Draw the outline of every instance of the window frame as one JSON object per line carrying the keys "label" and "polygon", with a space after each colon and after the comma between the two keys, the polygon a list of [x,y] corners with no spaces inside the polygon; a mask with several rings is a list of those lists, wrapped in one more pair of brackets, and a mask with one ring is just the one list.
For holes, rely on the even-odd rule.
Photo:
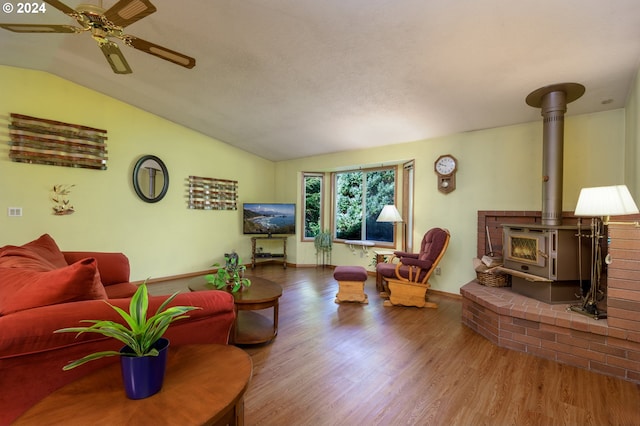
{"label": "window frame", "polygon": [[[397,206],[398,194],[398,184],[399,174],[398,165],[391,165],[389,166],[383,166],[367,168],[358,168],[335,171],[331,173],[331,229],[333,241],[337,243],[344,243],[347,239],[337,238],[337,224],[336,215],[337,193],[336,185],[337,175],[347,173],[360,172],[364,173],[363,177],[363,181],[366,185],[366,173],[374,172],[384,170],[394,170],[394,197],[393,204]],[[373,241],[376,247],[392,248],[397,246],[398,240],[398,224],[393,224],[393,238],[391,242],[377,241]],[[366,221],[363,221],[363,229],[362,233],[366,235]],[[362,201],[366,209],[366,198]],[[366,210],[365,209],[364,214],[366,218]]]}
{"label": "window frame", "polygon": [[303,172],[301,181],[302,185],[301,193],[302,197],[301,220],[302,224],[301,229],[301,241],[305,242],[314,241],[315,236],[306,236],[306,229],[307,197],[306,186],[307,178],[320,178],[320,189],[319,212],[319,229],[321,232],[324,228],[324,211],[325,173],[317,172]]}
{"label": "window frame", "polygon": [[402,244],[400,250],[407,252],[413,252],[415,243],[413,235],[414,223],[415,189],[415,163],[414,159],[403,163],[402,190],[402,204],[403,208],[401,212],[404,221],[401,225],[401,237]]}

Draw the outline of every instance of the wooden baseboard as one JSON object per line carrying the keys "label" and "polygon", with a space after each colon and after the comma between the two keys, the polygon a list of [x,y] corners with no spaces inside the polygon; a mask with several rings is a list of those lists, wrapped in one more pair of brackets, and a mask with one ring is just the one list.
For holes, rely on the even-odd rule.
{"label": "wooden baseboard", "polygon": [[431,287],[428,292],[428,294],[435,294],[453,299],[460,300],[462,300],[462,295],[438,290],[435,290]]}

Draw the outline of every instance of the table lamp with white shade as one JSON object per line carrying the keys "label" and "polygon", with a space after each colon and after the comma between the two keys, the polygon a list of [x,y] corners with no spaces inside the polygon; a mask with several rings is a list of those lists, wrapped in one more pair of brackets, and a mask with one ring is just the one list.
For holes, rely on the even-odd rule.
{"label": "table lamp with white shade", "polygon": [[[640,228],[638,221],[632,222],[613,222],[609,220],[611,216],[634,214],[640,213],[626,185],[609,186],[585,188],[581,190],[574,214],[579,217],[591,217],[590,234],[586,235],[591,241],[591,274],[589,291],[583,296],[582,305],[576,305],[570,306],[570,310],[590,316],[596,319],[606,318],[606,313],[599,310],[597,306],[599,292],[602,264],[601,243],[604,225],[615,224],[632,225]],[[578,238],[583,237],[582,233],[578,230]],[[608,254],[605,262],[610,263],[610,258]]]}

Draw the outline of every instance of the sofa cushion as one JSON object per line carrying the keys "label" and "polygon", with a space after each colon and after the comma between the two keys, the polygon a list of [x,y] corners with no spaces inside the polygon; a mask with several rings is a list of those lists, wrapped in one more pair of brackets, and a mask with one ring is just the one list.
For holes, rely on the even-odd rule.
{"label": "sofa cushion", "polygon": [[108,299],[114,299],[129,298],[133,296],[137,290],[138,286],[132,283],[126,282],[127,283],[112,284],[104,287]]}
{"label": "sofa cushion", "polygon": [[52,237],[48,234],[44,234],[38,238],[21,246],[5,246],[0,249],[0,257],[4,257],[8,255],[13,256],[19,253],[27,254],[30,258],[34,259],[36,258],[53,265],[54,268],[62,268],[68,265],[68,264],[58,246]]}
{"label": "sofa cushion", "polygon": [[14,268],[27,269],[35,271],[50,271],[59,268],[54,264],[48,261],[35,252],[21,247],[11,246],[5,246],[0,251],[0,268]]}
{"label": "sofa cushion", "polygon": [[37,239],[21,246],[14,246],[8,245],[0,248],[0,267],[25,267],[43,271],[51,270],[68,266],[68,263],[56,243],[50,235],[44,234]]}
{"label": "sofa cushion", "polygon": [[[84,251],[64,251],[63,254],[68,265],[88,257],[92,257],[96,259],[102,283],[105,287],[129,282],[130,266],[128,258],[122,253]],[[135,293],[135,286],[133,292],[126,297]]]}
{"label": "sofa cushion", "polygon": [[47,271],[41,271],[23,268],[0,268],[0,315],[5,315],[14,312],[44,306],[76,301],[107,298],[106,292],[100,281],[100,277],[97,270],[96,260],[92,258],[86,258],[66,267]]}

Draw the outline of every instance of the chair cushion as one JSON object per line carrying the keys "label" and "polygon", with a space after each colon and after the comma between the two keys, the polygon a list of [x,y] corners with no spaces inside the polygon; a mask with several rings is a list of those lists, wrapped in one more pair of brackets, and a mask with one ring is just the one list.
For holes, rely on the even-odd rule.
{"label": "chair cushion", "polygon": [[397,265],[394,263],[386,263],[382,262],[384,263],[378,263],[376,266],[376,271],[381,275],[386,278],[395,278],[395,270]]}
{"label": "chair cushion", "polygon": [[[446,243],[448,236],[448,232],[440,228],[433,228],[424,235],[421,245],[421,251],[417,254],[413,254],[401,252],[395,254],[400,257],[401,266],[398,271],[401,277],[409,279],[409,269],[406,265],[410,265],[422,268],[418,277],[413,279],[416,281],[421,281],[432,267],[433,264],[440,254]],[[397,278],[396,273],[397,264],[383,263],[379,263],[376,267],[377,272],[383,277],[388,278]]]}
{"label": "chair cushion", "polygon": [[18,267],[0,268],[0,315],[5,315],[14,312],[44,306],[83,300],[100,299],[107,299],[105,290],[101,283],[95,259],[87,258],[65,267],[47,271],[42,271]]}
{"label": "chair cushion", "polygon": [[441,253],[447,238],[447,232],[440,228],[433,228],[427,232],[424,237],[422,243],[421,251],[419,256],[419,260],[427,260],[433,263]]}

